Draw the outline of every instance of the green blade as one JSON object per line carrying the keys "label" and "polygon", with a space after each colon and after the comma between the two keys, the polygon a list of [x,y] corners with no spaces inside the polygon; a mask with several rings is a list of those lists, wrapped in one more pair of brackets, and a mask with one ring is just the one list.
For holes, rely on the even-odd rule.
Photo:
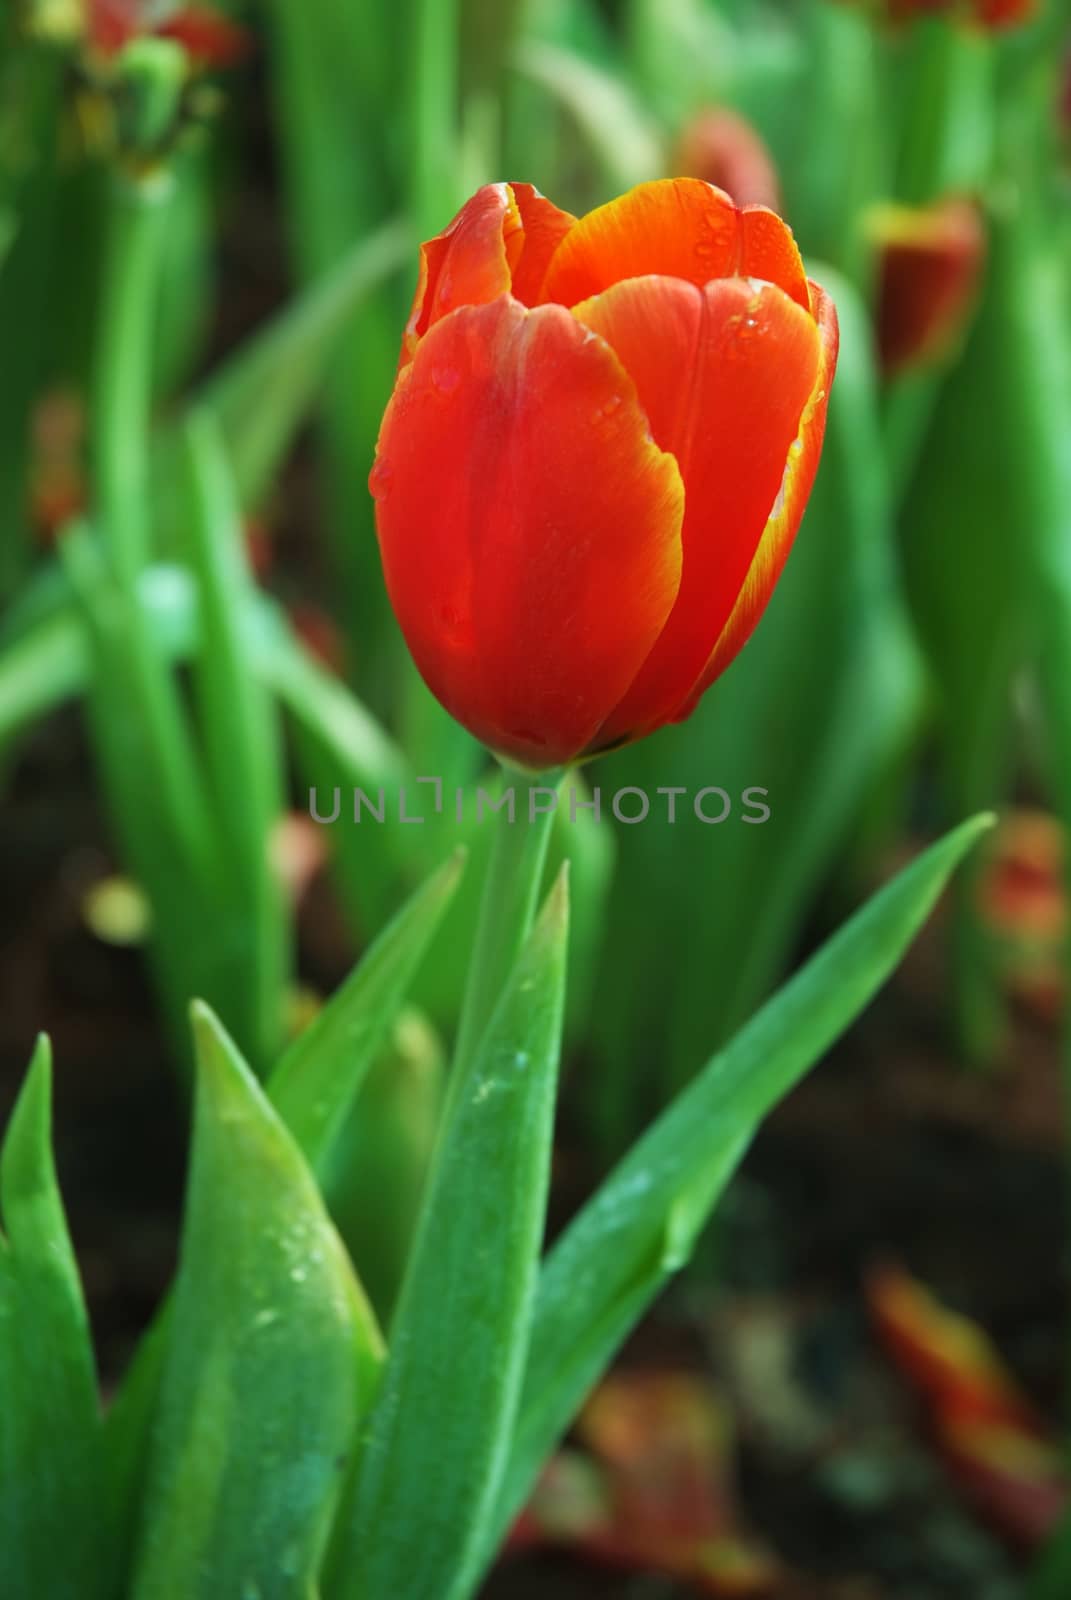
{"label": "green blade", "polygon": [[[370,234],[248,341],[209,378],[196,396],[194,409],[210,410],[222,431],[242,507],[254,507],[263,496],[298,429],[319,396],[340,336],[348,330],[350,320],[367,295],[406,264],[414,248],[406,226],[396,221]],[[162,444],[163,449],[174,449],[174,439]]]}
{"label": "green blade", "polygon": [[0,1539],[5,1593],[61,1600],[102,1600],[108,1591],[99,1491],[100,1475],[100,1430],[95,1371],[86,1312],[57,1184],[51,1148],[51,1063],[48,1042],[40,1039],[0,1152],[0,1193],[6,1237],[0,1241],[0,1390],[5,1398],[0,1416]]}
{"label": "green blade", "polygon": [[870,900],[683,1091],[626,1156],[550,1252],[543,1270],[533,1321],[531,1351],[509,1467],[482,1557],[489,1561],[549,1453],[623,1339],[668,1277],[686,1261],[696,1238],[762,1118],[832,1044],[888,977],[934,904],[948,876],[992,819],[980,816],[955,829]]}
{"label": "green blade", "polygon": [[219,428],[207,412],[194,412],[185,432],[192,483],[189,541],[199,590],[201,647],[192,662],[209,788],[218,832],[225,846],[219,884],[229,960],[226,1019],[238,1042],[261,1073],[275,1058],[281,1045],[282,999],[290,971],[291,932],[284,890],[272,857],[273,832],[285,805],[281,744],[273,697],[255,671],[254,613],[257,593],[246,559],[235,486]]}
{"label": "green blade", "polygon": [[315,1171],[320,1172],[329,1157],[334,1139],[387,1036],[438,925],[452,899],[464,869],[465,855],[459,851],[408,901],[304,1033],[294,1041],[269,1078],[268,1096]]}
{"label": "green blade", "polygon": [[506,1459],[527,1348],[530,1314],[545,1213],[563,999],[568,904],[562,875],[531,935],[489,1026],[462,1095],[454,1101],[439,1141],[399,1305],[392,1325],[391,1356],[332,1549],[327,1592],[336,1600],[405,1594],[406,1600],[457,1600],[471,1593],[474,1557],[482,1546]]}
{"label": "green blade", "polygon": [[[330,1163],[334,1133],[397,1017],[415,971],[453,894],[465,860],[459,854],[438,871],[414,896],[368,950],[357,967],[308,1029],[294,1042],[269,1079],[267,1092],[283,1122],[292,1119],[291,1133],[319,1177]],[[109,1498],[118,1531],[116,1540],[125,1549],[130,1545],[132,1508],[145,1468],[149,1437],[172,1337],[174,1298],[167,1300],[142,1342],[105,1421]]]}
{"label": "green blade", "polygon": [[218,1600],[218,1596],[260,1594],[306,1600],[312,1595],[333,1502],[360,1416],[376,1383],[382,1350],[379,1334],[305,1162],[238,1053],[207,1008],[196,1003],[192,1011],[198,1067],[195,1126],[181,1258],[141,1515],[141,1535],[130,1592],[134,1600]]}

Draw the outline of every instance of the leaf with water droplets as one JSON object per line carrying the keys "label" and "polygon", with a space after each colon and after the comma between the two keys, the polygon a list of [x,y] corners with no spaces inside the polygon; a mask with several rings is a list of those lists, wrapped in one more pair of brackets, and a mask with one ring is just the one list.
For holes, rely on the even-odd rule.
{"label": "leaf with water droplets", "polygon": [[509,1444],[527,1345],[531,1306],[544,1223],[563,1001],[568,908],[563,871],[501,997],[470,1070],[453,1087],[425,1193],[417,1234],[392,1326],[390,1358],[339,1523],[328,1570],[332,1600],[405,1596],[405,1600],[460,1600],[472,1594],[472,1561],[494,1503]]}
{"label": "leaf with water droplets", "polygon": [[206,1006],[194,1005],[193,1014],[198,1066],[194,1135],[181,1257],[149,1461],[131,1600],[218,1600],[219,1596],[261,1594],[274,1600],[305,1600],[312,1591],[335,1498],[360,1416],[377,1382],[382,1350],[379,1335],[304,1158],[235,1048]]}

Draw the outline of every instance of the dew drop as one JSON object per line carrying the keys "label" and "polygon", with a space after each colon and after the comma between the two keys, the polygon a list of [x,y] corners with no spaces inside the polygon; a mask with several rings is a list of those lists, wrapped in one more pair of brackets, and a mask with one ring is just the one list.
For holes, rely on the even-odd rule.
{"label": "dew drop", "polygon": [[461,380],[460,372],[456,368],[449,366],[435,366],[432,371],[432,385],[439,394],[446,396],[453,394],[457,389]]}
{"label": "dew drop", "polygon": [[393,477],[393,469],[388,461],[382,457],[378,457],[374,464],[369,479],[369,488],[374,499],[381,500],[385,499],[389,492]]}
{"label": "dew drop", "polygon": [[597,423],[610,420],[622,405],[622,397],[618,395],[611,395],[594,413],[593,420]]}

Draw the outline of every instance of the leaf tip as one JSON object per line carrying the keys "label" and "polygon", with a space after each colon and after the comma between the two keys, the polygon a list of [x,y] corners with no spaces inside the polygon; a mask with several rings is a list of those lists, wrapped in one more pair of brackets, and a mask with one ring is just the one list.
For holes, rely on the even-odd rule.
{"label": "leaf tip", "polygon": [[189,1017],[193,1037],[200,1084],[217,1090],[228,1082],[232,1083],[251,1075],[240,1053],[215,1012],[207,1003],[195,998],[189,1005]]}
{"label": "leaf tip", "polygon": [[551,933],[564,935],[568,925],[570,906],[570,863],[567,858],[561,865],[546,899],[541,920],[545,929]]}

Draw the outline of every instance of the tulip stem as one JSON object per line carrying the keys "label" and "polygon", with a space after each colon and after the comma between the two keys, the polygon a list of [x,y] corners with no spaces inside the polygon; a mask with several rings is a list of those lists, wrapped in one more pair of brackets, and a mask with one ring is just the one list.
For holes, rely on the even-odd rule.
{"label": "tulip stem", "polygon": [[114,178],[109,222],[110,232],[100,324],[95,389],[94,477],[99,526],[116,576],[129,593],[149,556],[148,472],[152,377],[153,334],[170,178],[163,171],[145,179]]}
{"label": "tulip stem", "polygon": [[500,808],[495,819],[495,832],[458,1029],[451,1086],[451,1096],[463,1080],[533,922],[541,883],[561,775],[557,772],[531,774],[503,765],[503,799],[512,791],[513,805]]}

